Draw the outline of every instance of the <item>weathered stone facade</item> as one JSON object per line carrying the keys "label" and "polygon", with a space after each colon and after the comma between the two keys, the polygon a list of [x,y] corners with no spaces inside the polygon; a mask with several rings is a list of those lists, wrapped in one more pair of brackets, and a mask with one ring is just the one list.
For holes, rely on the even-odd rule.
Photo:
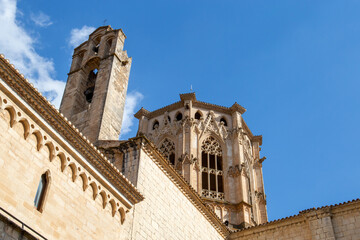
{"label": "weathered stone facade", "polygon": [[123,50],[124,42],[126,37],[122,30],[113,30],[110,26],[97,28],[89,37],[89,39],[74,50],[73,59],[60,110],[92,143],[98,140],[117,140],[119,136],[121,127],[128,82],[132,59],[127,56],[127,52]]}
{"label": "weathered stone facade", "polygon": [[[4,68],[5,59],[2,59],[0,86],[0,129],[1,133],[0,144],[0,174],[1,178],[0,187],[0,206],[37,231],[51,239],[92,239],[96,236],[102,239],[110,239],[119,238],[123,234],[122,226],[126,218],[126,213],[132,208],[134,204],[142,200],[142,196],[126,178],[117,171],[85,138],[68,122],[34,89],[11,68]],[[38,187],[40,178],[45,172],[48,177],[48,184],[43,207],[39,210],[34,204],[34,200]],[[57,125],[48,121],[57,121],[52,116],[57,116],[63,119]],[[34,101],[27,102],[19,96],[23,94]],[[71,141],[78,144],[74,146]],[[85,146],[80,146],[82,141]],[[42,110],[37,111],[34,107]],[[32,95],[28,94],[29,89]]]}
{"label": "weathered stone facade", "polygon": [[[101,27],[89,36],[89,40],[75,49],[73,62],[61,107],[62,114],[53,106],[1,55],[0,66],[0,208],[8,212],[7,217],[0,212],[0,239],[41,239],[41,235],[46,239],[211,239],[263,240],[268,239],[313,240],[334,239],[349,240],[360,239],[360,200],[323,208],[306,210],[295,216],[267,223],[266,204],[262,174],[262,163],[265,158],[260,158],[261,136],[254,136],[241,117],[246,110],[236,103],[228,108],[197,101],[193,93],[180,95],[181,101],[152,112],[142,109],[135,115],[140,119],[138,136],[127,141],[117,140],[120,129],[131,60],[122,49],[125,37],[121,30],[114,30],[109,27]],[[240,231],[233,231],[235,227],[243,227]],[[208,180],[207,189],[203,184]]]}

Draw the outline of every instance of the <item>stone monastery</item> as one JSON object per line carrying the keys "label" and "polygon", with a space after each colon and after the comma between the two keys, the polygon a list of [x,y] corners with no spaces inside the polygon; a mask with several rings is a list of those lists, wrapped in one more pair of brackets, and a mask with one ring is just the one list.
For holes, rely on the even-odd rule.
{"label": "stone monastery", "polygon": [[229,108],[199,101],[193,93],[180,94],[179,101],[152,112],[142,108],[134,116],[139,119],[138,135],[126,141],[119,140],[127,88],[132,60],[123,49],[125,36],[121,29],[115,30],[106,25],[95,30],[88,39],[74,50],[73,59],[61,105],[59,110],[52,106],[14,66],[1,55],[0,62],[0,239],[159,239],[170,240],[175,239],[288,240],[360,240],[360,199],[336,205],[306,210],[294,216],[268,223],[262,169],[264,157],[260,156],[262,136],[253,135],[242,117],[246,110],[236,102]]}

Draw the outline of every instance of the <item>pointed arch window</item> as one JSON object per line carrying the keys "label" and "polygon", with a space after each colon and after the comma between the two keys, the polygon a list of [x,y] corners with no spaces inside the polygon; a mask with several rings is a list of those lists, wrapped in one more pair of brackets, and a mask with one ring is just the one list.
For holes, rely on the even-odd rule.
{"label": "pointed arch window", "polygon": [[224,191],[223,178],[222,155],[222,150],[220,145],[214,138],[210,136],[203,141],[201,149],[202,151],[201,157],[201,161],[202,167],[201,166],[202,178],[202,196],[208,198],[220,200],[224,200]]}
{"label": "pointed arch window", "polygon": [[42,212],[44,208],[46,196],[47,195],[50,182],[50,178],[49,171],[48,171],[41,175],[37,190],[34,201],[34,205],[38,211]]}
{"label": "pointed arch window", "polygon": [[159,149],[165,157],[165,158],[169,160],[170,164],[175,165],[175,146],[174,142],[166,138],[165,139],[162,143]]}

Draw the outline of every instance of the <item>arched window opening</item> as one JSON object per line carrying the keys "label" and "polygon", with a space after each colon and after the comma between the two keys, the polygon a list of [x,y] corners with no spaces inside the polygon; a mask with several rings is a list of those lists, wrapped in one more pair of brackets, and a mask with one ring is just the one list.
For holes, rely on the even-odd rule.
{"label": "arched window opening", "polygon": [[93,94],[94,94],[95,84],[98,72],[98,71],[99,70],[95,69],[91,71],[90,72],[88,76],[88,80],[86,86],[86,90],[84,92],[85,97],[87,102],[90,103],[92,102]]}
{"label": "arched window opening", "polygon": [[111,48],[112,44],[112,39],[108,39],[110,40],[107,40],[106,44],[105,55],[109,55],[110,53]]}
{"label": "arched window opening", "polygon": [[93,50],[95,54],[98,54],[99,49],[100,45],[100,37],[99,37],[95,39],[95,42],[94,40],[95,45],[92,50]]}
{"label": "arched window opening", "polygon": [[40,180],[35,197],[34,201],[34,205],[38,211],[42,212],[44,207],[45,199],[46,194],[47,194],[49,183],[49,179],[48,172],[47,172],[43,174],[42,173]]}
{"label": "arched window opening", "polygon": [[182,112],[181,114],[180,112],[176,114],[176,120],[178,121],[182,120],[183,117]]}
{"label": "arched window opening", "polygon": [[198,110],[195,114],[195,119],[200,120],[202,116],[202,115]]}
{"label": "arched window opening", "polygon": [[226,125],[227,127],[227,122],[225,118],[223,116],[220,120],[220,123],[223,123],[225,127]]}
{"label": "arched window opening", "polygon": [[202,148],[202,154],[201,156],[202,166],[201,170],[202,174],[202,196],[208,198],[220,200],[224,200],[223,174],[222,159],[222,150],[220,144],[211,136],[203,141]]}
{"label": "arched window opening", "polygon": [[171,119],[169,115],[168,118],[168,122],[171,123]]}
{"label": "arched window opening", "polygon": [[175,165],[175,146],[174,142],[166,138],[162,143],[159,149],[166,159],[169,160],[170,164]]}
{"label": "arched window opening", "polygon": [[152,129],[154,130],[159,128],[159,123],[156,119],[153,125],[153,128]]}

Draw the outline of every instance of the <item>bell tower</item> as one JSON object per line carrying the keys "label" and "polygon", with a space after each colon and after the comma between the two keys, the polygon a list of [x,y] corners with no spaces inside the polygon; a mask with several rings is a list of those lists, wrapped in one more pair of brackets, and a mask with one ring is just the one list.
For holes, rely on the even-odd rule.
{"label": "bell tower", "polygon": [[109,26],[98,27],[94,32],[90,34],[88,40],[77,47],[74,51],[72,63],[60,108],[60,112],[66,116],[91,142],[95,142],[99,140],[118,140],[121,128],[126,95],[132,59],[127,56],[127,52],[123,50],[124,42],[126,37],[121,29],[114,30]]}

